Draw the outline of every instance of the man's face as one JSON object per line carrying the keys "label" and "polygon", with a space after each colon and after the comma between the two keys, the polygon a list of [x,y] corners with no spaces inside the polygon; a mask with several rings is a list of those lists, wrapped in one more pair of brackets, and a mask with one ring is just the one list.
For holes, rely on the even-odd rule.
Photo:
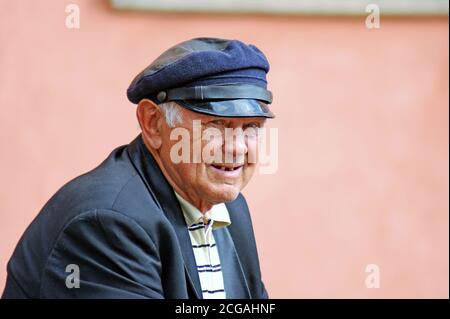
{"label": "man's face", "polygon": [[[171,129],[164,121],[161,130],[162,143],[160,150],[160,157],[166,173],[175,185],[175,190],[191,198],[197,198],[212,205],[223,202],[228,202],[234,200],[249,181],[255,169],[257,158],[257,130],[264,125],[265,119],[256,117],[250,118],[231,118],[206,115],[194,112],[181,108],[183,121]],[[180,149],[180,135],[175,134],[174,139],[169,138],[172,134],[181,130],[189,133],[189,143],[184,143],[189,147]],[[190,153],[186,156],[190,160],[176,163],[176,155],[186,151]],[[197,150],[198,160],[194,163],[195,152]],[[176,147],[177,152],[172,148]]]}

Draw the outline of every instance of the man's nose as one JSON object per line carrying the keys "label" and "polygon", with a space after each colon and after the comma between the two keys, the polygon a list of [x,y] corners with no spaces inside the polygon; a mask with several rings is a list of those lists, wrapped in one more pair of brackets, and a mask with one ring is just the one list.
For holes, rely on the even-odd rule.
{"label": "man's nose", "polygon": [[226,134],[224,146],[224,150],[226,162],[243,163],[245,160],[245,156],[248,152],[248,148],[246,140],[242,130],[234,130],[234,132],[230,134]]}

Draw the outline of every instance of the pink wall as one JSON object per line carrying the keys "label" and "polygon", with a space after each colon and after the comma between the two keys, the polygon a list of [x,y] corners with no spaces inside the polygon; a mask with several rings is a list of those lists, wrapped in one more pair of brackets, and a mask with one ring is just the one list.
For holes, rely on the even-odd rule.
{"label": "pink wall", "polygon": [[[244,192],[251,206],[264,278],[272,297],[304,298],[317,297],[449,297],[449,161],[448,20],[443,18],[382,18],[380,30],[365,29],[364,18],[323,18],[234,15],[195,15],[118,12],[110,8],[107,1],[77,0],[81,10],[81,29],[65,29],[65,2],[20,0],[0,2],[0,139],[2,147],[0,171],[2,182],[0,188],[0,290],[4,285],[6,264],[19,237],[49,197],[66,181],[94,167],[116,146],[127,143],[139,132],[132,105],[126,100],[125,91],[134,75],[172,44],[197,36],[236,38],[256,44],[268,55],[272,68],[269,76],[270,86],[275,95],[273,109],[278,116],[270,125],[279,129],[279,171],[274,175],[256,176]],[[378,290],[365,287],[366,264],[378,264],[381,272],[381,286]]]}

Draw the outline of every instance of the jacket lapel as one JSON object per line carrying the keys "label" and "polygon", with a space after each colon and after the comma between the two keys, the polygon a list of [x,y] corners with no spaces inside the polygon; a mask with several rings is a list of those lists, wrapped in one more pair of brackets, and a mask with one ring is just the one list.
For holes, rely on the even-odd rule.
{"label": "jacket lapel", "polygon": [[155,202],[157,203],[173,226],[177,236],[183,257],[187,279],[191,286],[197,298],[202,298],[201,287],[195,260],[187,227],[178,201],[176,198],[172,188],[168,183],[157,164],[143,142],[140,134],[129,146],[128,152],[131,160],[141,176]]}
{"label": "jacket lapel", "polygon": [[226,296],[229,299],[246,299],[250,298],[250,293],[247,282],[242,267],[241,262],[235,248],[234,242],[227,227],[214,230],[214,236],[217,246],[219,254]]}

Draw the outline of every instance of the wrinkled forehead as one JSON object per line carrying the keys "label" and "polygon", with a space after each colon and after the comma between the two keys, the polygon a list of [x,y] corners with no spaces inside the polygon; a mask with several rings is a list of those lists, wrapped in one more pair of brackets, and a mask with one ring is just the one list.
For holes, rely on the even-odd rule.
{"label": "wrinkled forehead", "polygon": [[266,122],[267,118],[258,116],[252,117],[251,116],[245,117],[235,116],[237,117],[229,116],[220,116],[212,114],[199,113],[183,107],[179,107],[182,111],[183,122],[187,124],[190,122],[197,120],[202,122],[200,123],[205,123],[215,121],[222,121],[226,124],[233,126],[237,126],[241,124],[249,123],[253,123],[253,122],[261,124]]}

